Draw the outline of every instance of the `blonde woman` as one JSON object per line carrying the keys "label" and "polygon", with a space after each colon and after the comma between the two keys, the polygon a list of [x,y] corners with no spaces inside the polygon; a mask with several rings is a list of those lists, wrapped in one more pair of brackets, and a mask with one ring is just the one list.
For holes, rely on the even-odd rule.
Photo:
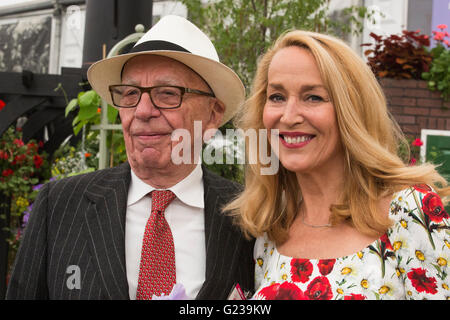
{"label": "blonde woman", "polygon": [[450,271],[448,265],[450,254],[449,215],[444,209],[441,197],[450,194],[446,181],[435,170],[434,165],[407,166],[397,155],[397,149],[404,139],[398,127],[390,117],[383,92],[369,68],[345,43],[332,37],[306,31],[291,31],[281,36],[267,53],[260,60],[250,96],[237,123],[243,129],[269,129],[268,145],[278,140],[280,150],[275,150],[280,162],[280,170],[274,175],[259,175],[262,164],[248,165],[246,172],[245,191],[225,209],[233,212],[246,233],[257,238],[254,251],[256,286],[255,299],[443,299],[450,297]]}

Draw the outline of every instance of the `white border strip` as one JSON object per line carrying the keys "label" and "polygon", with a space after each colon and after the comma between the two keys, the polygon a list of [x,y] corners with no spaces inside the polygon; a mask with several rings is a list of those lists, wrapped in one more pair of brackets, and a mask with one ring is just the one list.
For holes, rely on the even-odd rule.
{"label": "white border strip", "polygon": [[421,132],[421,139],[423,143],[423,144],[420,149],[420,154],[421,162],[424,163],[425,161],[427,138],[428,135],[439,136],[450,136],[450,130],[438,130],[426,129],[422,129]]}

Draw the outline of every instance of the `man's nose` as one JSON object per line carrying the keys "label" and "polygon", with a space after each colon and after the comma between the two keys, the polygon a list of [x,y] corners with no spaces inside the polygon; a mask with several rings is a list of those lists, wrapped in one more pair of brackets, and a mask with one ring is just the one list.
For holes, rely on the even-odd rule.
{"label": "man's nose", "polygon": [[137,118],[144,119],[148,119],[152,117],[157,117],[161,115],[160,111],[153,103],[148,92],[144,92],[143,94],[142,92],[141,98],[137,106],[136,107],[135,115]]}

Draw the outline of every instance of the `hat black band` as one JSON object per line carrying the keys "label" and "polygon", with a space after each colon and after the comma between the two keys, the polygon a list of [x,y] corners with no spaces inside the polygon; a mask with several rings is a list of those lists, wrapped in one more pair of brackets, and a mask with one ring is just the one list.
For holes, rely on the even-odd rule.
{"label": "hat black band", "polygon": [[190,53],[191,52],[182,47],[174,43],[160,40],[150,40],[152,41],[148,41],[141,43],[130,50],[130,53],[133,53],[145,51],[166,50],[177,51],[186,52]]}
{"label": "hat black band", "polygon": [[[149,51],[165,50],[176,51],[186,52],[190,53],[191,52],[182,47],[176,44],[170,42],[159,40],[151,40],[142,43],[133,47],[129,52],[130,53],[135,53]],[[122,67],[120,74],[120,78],[122,78],[123,71],[126,64],[126,61]]]}

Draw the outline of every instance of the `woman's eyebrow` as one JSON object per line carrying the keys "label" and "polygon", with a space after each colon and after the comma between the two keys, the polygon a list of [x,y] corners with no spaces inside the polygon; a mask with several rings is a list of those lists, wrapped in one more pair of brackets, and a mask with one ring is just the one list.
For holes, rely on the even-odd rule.
{"label": "woman's eyebrow", "polygon": [[[310,84],[306,85],[303,85],[299,88],[303,91],[308,91],[316,89],[324,89],[326,90],[325,86],[321,84]],[[284,89],[284,86],[282,84],[274,83],[269,83],[268,86],[276,90],[280,90]]]}

